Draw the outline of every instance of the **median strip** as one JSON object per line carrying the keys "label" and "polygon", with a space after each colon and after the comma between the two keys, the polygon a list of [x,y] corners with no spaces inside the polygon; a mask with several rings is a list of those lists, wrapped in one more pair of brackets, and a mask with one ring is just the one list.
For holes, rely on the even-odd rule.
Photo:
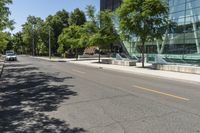
{"label": "median strip", "polygon": [[151,89],[146,88],[139,86],[134,85],[133,87],[136,88],[150,92],[156,93],[161,95],[165,95],[166,96],[175,98],[180,100],[189,101],[190,99],[179,96],[167,93],[166,93],[159,91]]}

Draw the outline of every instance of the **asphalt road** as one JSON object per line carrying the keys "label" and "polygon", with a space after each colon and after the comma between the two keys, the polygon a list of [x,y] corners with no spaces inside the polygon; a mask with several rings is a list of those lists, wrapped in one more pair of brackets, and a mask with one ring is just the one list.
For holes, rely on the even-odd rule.
{"label": "asphalt road", "polygon": [[23,56],[20,56],[18,62],[6,62],[2,77],[0,81],[0,132],[27,133],[59,132],[68,133],[200,133],[200,84],[190,83],[174,80],[158,78],[144,75],[129,74],[125,73],[76,65],[64,62],[50,62]]}

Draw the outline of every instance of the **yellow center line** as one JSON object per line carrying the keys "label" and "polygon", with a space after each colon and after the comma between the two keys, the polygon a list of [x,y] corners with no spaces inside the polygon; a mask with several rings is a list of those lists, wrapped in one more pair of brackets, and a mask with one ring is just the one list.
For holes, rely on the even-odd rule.
{"label": "yellow center line", "polygon": [[86,73],[81,71],[74,69],[72,71],[83,74],[84,74]]}
{"label": "yellow center line", "polygon": [[179,96],[174,95],[172,94],[161,92],[159,91],[146,88],[134,85],[133,87],[143,90],[155,93],[167,96],[171,97],[182,100],[189,101],[190,99]]}

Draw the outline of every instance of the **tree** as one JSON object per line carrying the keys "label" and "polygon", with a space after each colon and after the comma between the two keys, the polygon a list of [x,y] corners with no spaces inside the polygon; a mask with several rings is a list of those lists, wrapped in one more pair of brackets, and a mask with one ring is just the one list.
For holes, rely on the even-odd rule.
{"label": "tree", "polygon": [[3,32],[3,30],[5,30],[7,28],[13,29],[14,27],[13,28],[14,21],[9,19],[10,12],[8,7],[7,6],[7,5],[12,3],[12,0],[1,0],[0,3],[0,52],[3,53],[3,52],[7,47],[8,43],[10,42],[10,38],[11,36],[7,33]]}
{"label": "tree", "polygon": [[59,35],[58,42],[60,47],[58,48],[58,52],[62,52],[64,51],[64,47],[69,47],[76,50],[75,52],[76,58],[77,61],[78,59],[78,48],[80,48],[84,47],[83,43],[80,38],[81,38],[82,28],[81,26],[73,25],[71,26],[70,26],[64,29],[60,36]]}
{"label": "tree", "polygon": [[72,12],[71,13],[69,19],[69,25],[79,25],[79,26],[84,24],[86,21],[85,13],[78,8],[77,8]]}
{"label": "tree", "polygon": [[13,28],[14,21],[13,20],[9,20],[9,18],[10,12],[8,7],[7,6],[7,5],[12,3],[12,0],[1,0],[0,3],[0,31],[1,31],[7,28],[13,29],[14,27]]}
{"label": "tree", "polygon": [[17,33],[13,35],[12,40],[13,46],[13,50],[18,53],[22,53],[20,54],[26,53],[26,47],[24,46],[26,46],[24,42],[23,41],[22,32],[17,32]]}
{"label": "tree", "polygon": [[[95,14],[96,9],[95,8],[94,6],[90,5],[89,4],[86,8],[86,14],[88,18],[88,21],[84,23],[83,27],[82,38],[84,41],[84,38],[89,38],[96,33],[97,33],[100,26],[99,26],[100,24],[98,18]],[[88,45],[90,45],[89,43],[88,41]]]}
{"label": "tree", "polygon": [[[23,41],[25,45],[28,52],[28,53],[32,53],[33,55],[37,54],[38,55],[47,55],[48,53],[49,43],[49,39],[51,39],[51,47],[52,53],[56,55],[57,53],[58,45],[57,40],[58,42],[58,37],[61,33],[64,28],[69,26],[68,21],[69,17],[69,13],[64,10],[62,10],[55,13],[57,14],[54,15],[49,15],[45,20],[45,21],[40,18],[41,17],[30,16],[27,18],[27,22],[21,26],[23,27],[22,31],[22,35]],[[51,33],[49,37],[49,32]]]}
{"label": "tree", "polygon": [[162,37],[166,30],[168,23],[168,10],[167,3],[163,1],[159,0],[124,0],[121,6],[117,9],[117,13],[119,18],[120,24],[120,28],[123,34],[124,33],[130,33],[135,34],[136,37],[140,39],[142,46],[142,51],[141,49],[142,55],[142,67],[144,67],[144,48],[145,42],[150,41],[155,41],[153,40],[158,39],[162,40]]}
{"label": "tree", "polygon": [[96,10],[94,6],[90,5],[87,5],[86,8],[86,14],[91,22],[95,23],[96,22],[96,18],[95,14]]}
{"label": "tree", "polygon": [[8,33],[2,32],[0,32],[0,53],[3,53],[6,48],[7,48],[7,44],[8,44],[10,39],[8,38],[10,38]]}
{"label": "tree", "polygon": [[39,54],[39,48],[38,44],[39,46],[40,35],[44,21],[39,17],[32,16],[28,16],[27,21],[26,23],[22,25],[22,34],[23,40],[26,45],[28,49],[28,52],[31,53],[33,54],[31,55]]}
{"label": "tree", "polygon": [[68,22],[69,20],[69,13],[65,10],[61,10],[63,11],[59,11],[54,15],[49,15],[46,19],[43,31],[44,31],[42,37],[43,35],[42,40],[47,43],[44,44],[48,44],[49,43],[45,41],[48,41],[49,34],[49,30],[51,30],[51,39],[52,45],[50,46],[52,46],[51,50],[52,48],[52,53],[56,54],[57,52],[57,50],[59,46],[57,42],[58,42],[58,38],[61,33],[62,33],[63,29],[69,26]]}
{"label": "tree", "polygon": [[112,12],[108,10],[102,11],[97,16],[95,22],[93,18],[94,15],[91,15],[91,10],[94,13],[95,9],[94,11],[91,7],[86,9],[90,10],[87,14],[90,14],[89,18],[91,18],[91,22],[87,23],[86,27],[89,29],[87,29],[89,36],[89,45],[96,46],[98,46],[99,50],[99,57],[98,62],[100,62],[101,50],[102,49],[108,49],[109,45],[113,43],[119,39],[119,37],[115,30],[114,25],[112,19]]}

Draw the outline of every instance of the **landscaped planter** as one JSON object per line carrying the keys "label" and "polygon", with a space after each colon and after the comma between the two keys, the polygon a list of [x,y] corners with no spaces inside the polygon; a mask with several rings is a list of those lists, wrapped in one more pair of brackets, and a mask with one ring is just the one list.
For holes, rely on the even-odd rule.
{"label": "landscaped planter", "polygon": [[158,70],[173,71],[178,72],[189,73],[200,74],[200,67],[188,66],[175,65],[165,64],[153,64],[153,68]]}

